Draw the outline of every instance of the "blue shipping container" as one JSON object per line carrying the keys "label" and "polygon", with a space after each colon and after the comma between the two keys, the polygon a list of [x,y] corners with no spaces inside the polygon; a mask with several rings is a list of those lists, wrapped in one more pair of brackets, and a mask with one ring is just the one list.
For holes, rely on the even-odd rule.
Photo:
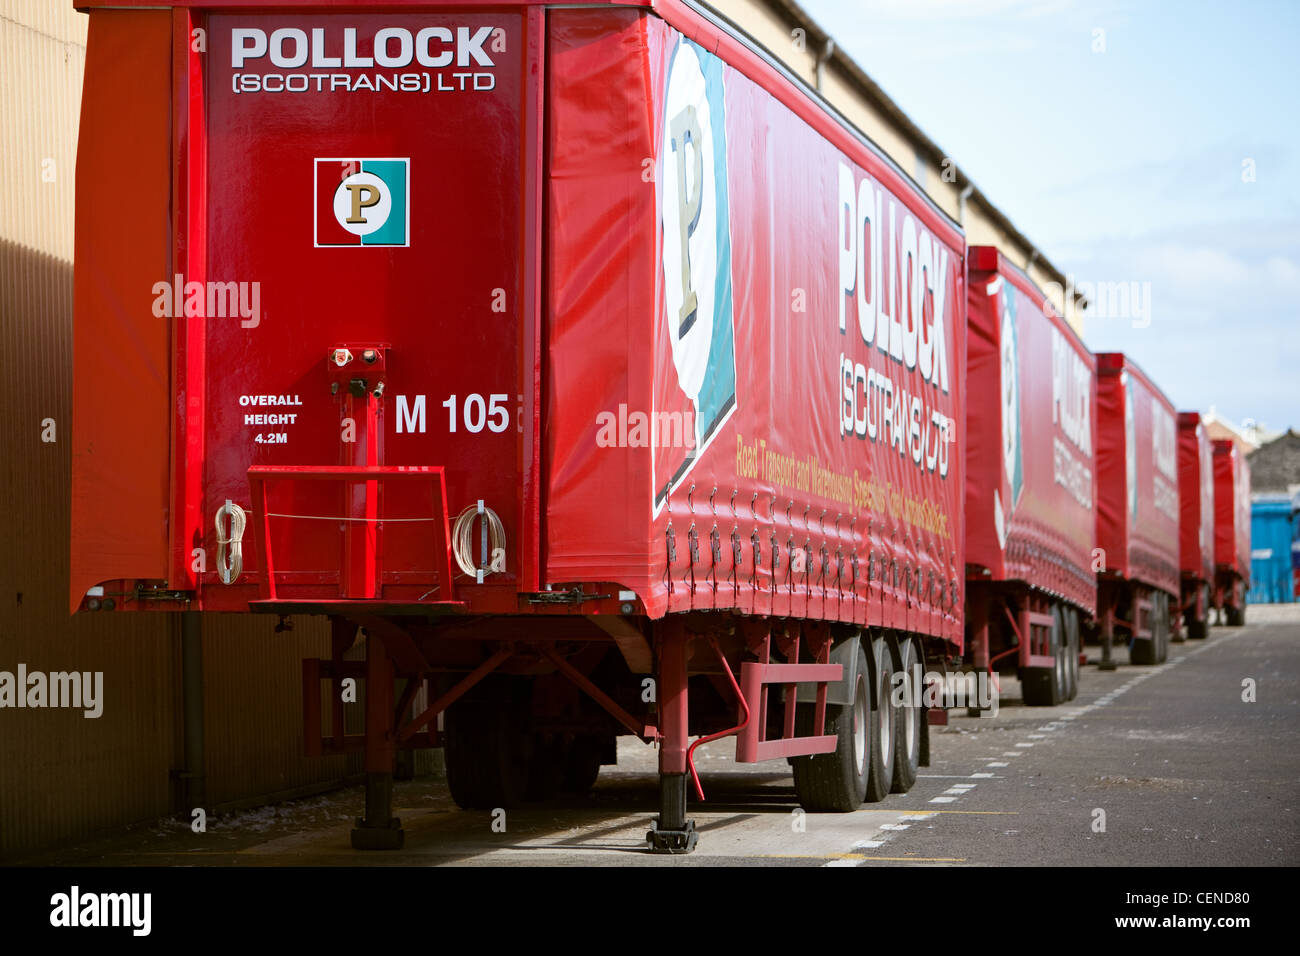
{"label": "blue shipping container", "polygon": [[1297,519],[1297,501],[1286,495],[1260,494],[1252,502],[1251,543],[1251,584],[1248,596],[1249,603],[1290,603],[1296,600],[1293,570],[1300,559],[1300,549],[1296,548],[1300,531],[1300,523]]}

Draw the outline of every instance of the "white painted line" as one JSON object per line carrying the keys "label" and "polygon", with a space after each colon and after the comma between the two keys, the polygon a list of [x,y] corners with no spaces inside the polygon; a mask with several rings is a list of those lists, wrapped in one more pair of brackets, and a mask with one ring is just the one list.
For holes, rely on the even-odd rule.
{"label": "white painted line", "polygon": [[929,803],[948,803],[955,802],[956,797],[944,796],[939,796],[931,799]]}
{"label": "white painted line", "polygon": [[1014,746],[1021,748],[1031,748],[1035,745],[1030,742],[1017,742]]}
{"label": "white painted line", "polygon": [[1047,735],[1040,733],[1036,733],[1027,735],[1029,740],[1042,739]]}
{"label": "white painted line", "polygon": [[887,823],[880,825],[880,829],[885,830],[897,831],[898,830],[905,830],[909,828],[911,824],[903,823]]}
{"label": "white painted line", "polygon": [[971,777],[976,778],[993,778],[995,775],[991,773],[981,772],[971,773]]}
{"label": "white painted line", "polygon": [[1008,757],[1018,757],[1023,755],[1023,751],[1014,751],[1012,752],[1004,752],[1001,756]]}
{"label": "white painted line", "polygon": [[823,864],[824,867],[856,867],[860,865],[860,861],[855,859],[834,859]]}
{"label": "white painted line", "polygon": [[866,840],[854,844],[852,850],[876,849],[884,845],[884,841]]}
{"label": "white painted line", "polygon": [[959,797],[966,794],[968,791],[961,789],[950,788],[944,792],[945,795]]}
{"label": "white painted line", "polygon": [[1009,765],[1005,762],[991,762],[987,764],[987,767],[992,768],[997,768],[1006,767]]}

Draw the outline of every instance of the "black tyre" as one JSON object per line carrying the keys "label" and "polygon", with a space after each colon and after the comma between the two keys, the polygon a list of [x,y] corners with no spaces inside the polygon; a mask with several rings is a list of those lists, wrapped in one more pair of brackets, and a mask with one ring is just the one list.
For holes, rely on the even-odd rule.
{"label": "black tyre", "polygon": [[1134,665],[1153,665],[1158,663],[1154,639],[1144,638],[1136,638],[1131,641],[1129,651],[1130,663]]}
{"label": "black tyre", "polygon": [[1022,696],[1026,706],[1055,706],[1063,701],[1065,666],[1064,630],[1059,606],[1052,609],[1053,621],[1050,640],[1050,651],[1054,660],[1053,667],[1030,667],[1021,669]]}
{"label": "black tyre", "polygon": [[[1153,593],[1149,624],[1151,636],[1146,638],[1132,638],[1129,650],[1130,663],[1134,665],[1152,665],[1160,663],[1159,630],[1159,593]],[[1136,619],[1137,615],[1136,605],[1134,604],[1131,616]]]}
{"label": "black tyre", "polygon": [[527,776],[526,799],[530,801],[545,801],[554,798],[564,785],[567,761],[570,748],[569,742],[563,734],[535,733],[531,735],[530,757]]}
{"label": "black tyre", "polygon": [[1064,612],[1066,661],[1066,692],[1063,700],[1068,701],[1075,699],[1078,692],[1080,636],[1078,613],[1074,608],[1066,608]]}
{"label": "black tyre", "polygon": [[599,775],[603,750],[600,738],[589,735],[577,735],[568,748],[565,758],[562,788],[564,792],[573,795],[586,795],[594,785]]}
{"label": "black tyre", "polygon": [[872,651],[869,660],[873,687],[870,737],[867,749],[870,756],[870,771],[867,784],[866,802],[880,802],[890,793],[893,781],[895,740],[895,710],[891,703],[893,684],[894,658],[884,637],[876,637],[871,641]]}
{"label": "black tyre", "polygon": [[514,679],[486,678],[472,698],[467,696],[451,705],[446,712],[444,750],[448,784],[453,800],[463,809],[490,809],[515,807],[524,800],[528,787],[528,771],[531,760],[527,688]]}
{"label": "black tyre", "polygon": [[1169,648],[1172,642],[1172,621],[1170,611],[1170,595],[1162,592],[1159,595],[1159,610],[1158,623],[1160,636],[1159,651],[1159,663],[1165,663],[1168,659]]}
{"label": "black tyre", "polygon": [[1202,640],[1207,637],[1210,611],[1208,587],[1203,587],[1201,594],[1202,617],[1196,618],[1197,609],[1195,604],[1189,610],[1189,619],[1187,627],[1188,638],[1192,640]]}
{"label": "black tyre", "polygon": [[1245,614],[1244,609],[1233,605],[1229,605],[1224,608],[1225,614],[1225,618],[1227,626],[1238,627],[1243,626],[1245,622]]}
{"label": "black tyre", "polygon": [[[870,769],[869,754],[873,725],[870,688],[871,672],[860,639],[854,639],[858,646],[857,668],[852,703],[847,705],[827,704],[825,733],[839,738],[834,753],[795,757],[790,760],[797,795],[802,807],[809,812],[850,812],[861,806],[866,795]],[[805,703],[799,708],[797,726],[801,736],[813,732],[814,709]]]}
{"label": "black tyre", "polygon": [[919,771],[922,730],[922,723],[926,718],[922,702],[915,693],[916,688],[924,685],[913,674],[923,666],[917,642],[909,637],[900,641],[895,659],[897,673],[904,676],[900,705],[894,708],[895,694],[890,686],[889,703],[893,710],[896,730],[895,735],[893,773],[891,792],[906,793],[913,787]]}

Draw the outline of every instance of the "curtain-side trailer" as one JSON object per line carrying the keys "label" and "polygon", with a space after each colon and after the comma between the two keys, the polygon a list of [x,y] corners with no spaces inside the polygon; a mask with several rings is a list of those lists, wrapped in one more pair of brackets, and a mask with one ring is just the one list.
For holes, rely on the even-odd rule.
{"label": "curtain-side trailer", "polygon": [[1103,667],[1111,667],[1110,650],[1116,628],[1128,637],[1130,662],[1137,664],[1163,663],[1172,636],[1171,609],[1180,594],[1179,555],[1179,502],[1175,406],[1131,359],[1122,353],[1098,353],[1097,413],[1098,425],[1097,470],[1098,619],[1103,643]]}
{"label": "curtain-side trailer", "polygon": [[1180,563],[1180,583],[1179,608],[1173,619],[1175,634],[1181,635],[1178,625],[1185,625],[1187,637],[1194,639],[1205,639],[1214,581],[1214,479],[1212,442],[1198,412],[1181,412],[1178,416],[1179,559]]}
{"label": "curtain-side trailer", "polygon": [[1081,628],[1096,616],[1097,582],[1092,567],[1096,543],[1095,498],[1096,419],[1093,356],[1028,276],[992,247],[968,248],[966,548],[968,659],[976,671],[1018,671],[1026,704],[1051,706],[1073,698],[1077,694]]}
{"label": "curtain-side trailer", "polygon": [[1232,626],[1244,626],[1251,567],[1251,511],[1250,470],[1244,455],[1233,440],[1216,438],[1213,448],[1215,517],[1214,524],[1215,583],[1213,603],[1220,613],[1220,622]]}
{"label": "curtain-side trailer", "polygon": [[[650,848],[686,852],[697,838],[685,809],[699,739],[736,735],[738,761],[789,758],[804,807],[844,811],[912,785],[926,745],[926,708],[900,677],[958,661],[964,641],[965,249],[962,231],[886,156],[752,41],[702,6],[683,0],[564,4],[345,0],[306,6],[249,0],[78,0],[91,15],[77,173],[72,610],[214,612],[328,615],[333,654],[303,662],[304,731],[310,753],[364,752],[367,812],[351,835],[356,847],[399,847],[404,837],[390,805],[395,750],[443,745],[452,795],[463,807],[494,808],[556,789],[590,787],[621,733],[659,745],[660,797]],[[365,734],[345,734],[337,689],[349,677],[367,687]],[[365,662],[344,658],[364,633]]]}

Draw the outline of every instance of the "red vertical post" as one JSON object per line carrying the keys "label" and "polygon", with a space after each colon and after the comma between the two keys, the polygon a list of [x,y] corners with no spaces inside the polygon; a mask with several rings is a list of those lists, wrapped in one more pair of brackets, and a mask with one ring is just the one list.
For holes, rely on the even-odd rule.
{"label": "red vertical post", "polygon": [[687,634],[680,625],[670,624],[664,628],[664,636],[660,651],[658,693],[661,734],[659,770],[661,774],[685,774],[688,739],[688,701],[686,659]]}
{"label": "red vertical post", "polygon": [[[379,598],[378,561],[378,529],[380,481],[371,479],[364,484],[364,518],[364,595],[369,598]],[[379,399],[372,390],[366,395],[366,466],[380,465],[379,439],[380,435],[379,418]]]}
{"label": "red vertical post", "polygon": [[368,632],[366,644],[366,675],[365,770],[369,773],[392,773],[394,748],[392,730],[394,705],[393,698],[394,669],[392,661],[378,636]]}
{"label": "red vertical post", "polygon": [[378,635],[368,632],[366,651],[366,688],[365,759],[366,781],[365,813],[352,832],[352,846],[358,849],[399,849],[405,838],[399,820],[391,816],[394,761],[394,702],[393,695],[394,669],[392,661]]}
{"label": "red vertical post", "polygon": [[988,671],[990,666],[989,599],[982,589],[970,596],[967,602],[967,614],[971,625],[972,643],[972,662],[977,671]]}
{"label": "red vertical post", "polygon": [[693,821],[686,821],[688,710],[687,675],[687,633],[679,622],[669,622],[662,627],[659,648],[658,691],[659,719],[662,736],[660,747],[660,813],[648,835],[650,846],[655,852],[686,853],[693,851],[698,838]]}

